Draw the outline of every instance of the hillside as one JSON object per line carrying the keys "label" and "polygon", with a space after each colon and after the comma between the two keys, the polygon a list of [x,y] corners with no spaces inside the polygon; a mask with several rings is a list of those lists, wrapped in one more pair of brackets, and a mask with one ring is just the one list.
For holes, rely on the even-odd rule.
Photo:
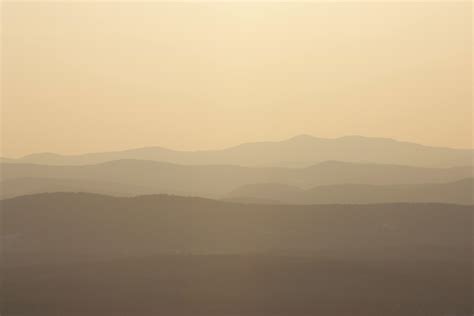
{"label": "hillside", "polygon": [[472,237],[472,207],[443,204],[401,204],[292,206],[246,205],[203,199],[160,195],[125,198],[88,194],[55,193],[19,197],[1,201],[3,253],[1,270],[3,277],[1,312],[7,315],[46,316],[57,314],[72,316],[153,315],[161,314],[187,316],[259,315],[392,316],[422,316],[469,315],[472,311],[471,297]]}
{"label": "hillside", "polygon": [[162,255],[72,264],[24,266],[13,269],[4,269],[2,298],[4,303],[0,309],[5,315],[48,316],[57,314],[71,316],[106,316],[125,315],[154,316],[158,315],[201,316],[241,315],[250,316],[272,315],[285,316],[313,315],[336,316],[423,316],[472,315],[470,268],[469,263],[454,261],[445,262],[404,260],[387,262],[353,261],[340,261],[323,258],[297,257],[249,254],[245,255]]}
{"label": "hillside", "polygon": [[3,235],[9,240],[5,244],[5,252],[21,256],[34,251],[36,261],[82,258],[92,257],[168,253],[252,253],[283,252],[354,258],[400,258],[405,256],[446,258],[448,254],[455,256],[463,255],[461,251],[470,237],[466,235],[470,231],[472,207],[443,204],[384,204],[362,205],[314,205],[302,206],[280,205],[245,205],[205,199],[160,195],[123,198],[89,194],[55,193],[19,197],[2,201]]}

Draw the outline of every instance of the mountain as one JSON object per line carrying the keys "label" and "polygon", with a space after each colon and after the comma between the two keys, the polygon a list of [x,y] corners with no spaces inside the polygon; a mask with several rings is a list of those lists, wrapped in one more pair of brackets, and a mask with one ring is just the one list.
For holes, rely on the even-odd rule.
{"label": "mountain", "polygon": [[304,190],[297,187],[281,184],[259,184],[247,185],[239,188],[230,193],[226,200],[255,203],[267,203],[271,204],[275,203],[296,204],[329,204],[333,203],[344,204],[389,203],[401,202],[418,203],[435,202],[442,203],[473,204],[474,188],[474,177],[453,182],[445,183],[436,183],[400,185],[383,185],[349,184],[318,186],[312,189]]}
{"label": "mountain", "polygon": [[19,163],[31,163],[53,165],[81,165],[101,163],[108,161],[126,159],[151,160],[181,164],[200,165],[212,165],[217,164],[249,166],[305,167],[329,160],[353,162],[409,165],[431,167],[447,167],[471,165],[474,157],[472,149],[455,149],[425,146],[413,143],[404,142],[383,138],[373,138],[357,136],[349,136],[331,139],[319,138],[306,135],[301,135],[282,141],[248,143],[220,150],[192,151],[179,151],[156,147],[142,148],[123,151],[95,153],[68,156],[49,153],[35,154],[12,160]]}
{"label": "mountain", "polygon": [[[350,163],[331,161],[304,168],[246,167],[222,165],[181,165],[151,161],[121,160],[92,165],[70,166],[59,166],[9,163],[1,164],[3,187],[8,196],[19,195],[38,192],[43,188],[44,192],[51,192],[56,190],[81,191],[100,193],[124,193],[120,195],[133,195],[145,193],[162,193],[220,198],[239,187],[259,183],[279,183],[308,189],[320,185],[349,184],[368,184],[377,185],[438,183],[458,180],[472,176],[472,167],[442,168],[427,168],[393,165]],[[84,185],[84,181],[97,183],[92,185]],[[71,180],[82,182],[72,185]],[[113,184],[107,189],[105,183]],[[61,180],[69,183],[60,184]]]}

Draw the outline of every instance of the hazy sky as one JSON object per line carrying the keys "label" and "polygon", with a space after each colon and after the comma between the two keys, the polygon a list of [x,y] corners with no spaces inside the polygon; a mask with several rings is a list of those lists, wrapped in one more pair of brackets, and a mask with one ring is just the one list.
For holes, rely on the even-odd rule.
{"label": "hazy sky", "polygon": [[5,3],[2,12],[2,155],[13,157],[36,152],[78,153],[157,145],[178,149],[200,149],[219,148],[248,141],[281,139],[302,133],[325,137],[335,137],[352,134],[394,138],[439,146],[472,147],[472,13],[470,1],[464,3],[299,3],[122,3],[66,2]]}

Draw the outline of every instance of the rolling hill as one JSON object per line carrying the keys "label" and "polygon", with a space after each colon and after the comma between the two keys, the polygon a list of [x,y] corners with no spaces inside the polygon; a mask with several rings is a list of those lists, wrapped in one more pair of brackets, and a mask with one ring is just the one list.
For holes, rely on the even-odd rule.
{"label": "rolling hill", "polygon": [[23,195],[28,195],[42,193],[65,192],[85,192],[117,196],[131,196],[158,193],[151,189],[144,187],[136,186],[113,182],[87,180],[79,179],[55,178],[16,178],[4,181],[0,181],[0,198],[6,199]]}
{"label": "rolling hill", "polygon": [[[151,161],[129,160],[121,160],[92,165],[76,166],[54,166],[30,164],[5,163],[1,164],[3,187],[8,197],[31,193],[40,193],[39,189],[44,188],[44,192],[51,192],[57,190],[67,190],[82,191],[86,186],[88,192],[99,193],[124,193],[122,195],[133,195],[147,193],[162,193],[220,198],[227,196],[230,192],[241,186],[262,183],[279,183],[308,189],[320,185],[351,184],[389,185],[396,184],[416,184],[449,182],[472,177],[472,167],[440,168],[427,168],[393,165],[350,163],[331,161],[304,168],[280,168],[246,167],[223,165],[181,165]],[[89,186],[83,185],[84,181],[96,183]],[[106,188],[105,183],[111,183],[110,187]],[[61,180],[69,183],[60,184]],[[72,180],[79,182],[73,185]],[[100,188],[97,183],[103,183]]]}
{"label": "rolling hill", "polygon": [[465,204],[472,204],[474,193],[474,178],[469,178],[453,182],[445,183],[438,183],[402,185],[379,185],[357,184],[347,184],[318,186],[310,189],[304,190],[294,186],[279,184],[262,184],[246,185],[235,190],[229,194],[228,199],[232,201],[252,201],[255,203],[267,203],[304,204],[340,204],[391,203],[399,202],[420,203],[431,202]]}
{"label": "rolling hill", "polygon": [[198,198],[186,198],[177,196],[153,195],[130,198],[78,193],[50,193],[18,197],[2,201],[3,231],[5,252],[14,255],[34,254],[36,263],[45,260],[76,260],[90,257],[142,255],[166,253],[289,253],[310,255],[359,258],[400,258],[404,256],[444,257],[449,253],[454,256],[466,255],[458,252],[471,244],[464,244],[470,240],[472,206],[441,204],[383,204],[361,205],[313,205],[303,206],[281,205],[249,205]]}

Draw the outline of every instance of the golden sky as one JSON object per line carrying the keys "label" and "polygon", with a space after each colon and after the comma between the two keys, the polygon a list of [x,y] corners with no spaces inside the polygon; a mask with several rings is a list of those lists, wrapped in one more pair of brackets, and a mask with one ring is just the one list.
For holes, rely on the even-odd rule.
{"label": "golden sky", "polygon": [[219,148],[250,141],[283,139],[299,134],[310,134],[322,137],[336,137],[355,134],[368,136],[387,137],[439,146],[472,147],[472,17],[471,2],[376,3],[372,2],[268,3],[239,2],[234,3],[30,2],[4,3],[2,13],[2,155],[15,157],[35,152],[77,153],[114,150],[157,145],[177,149],[202,149]]}

